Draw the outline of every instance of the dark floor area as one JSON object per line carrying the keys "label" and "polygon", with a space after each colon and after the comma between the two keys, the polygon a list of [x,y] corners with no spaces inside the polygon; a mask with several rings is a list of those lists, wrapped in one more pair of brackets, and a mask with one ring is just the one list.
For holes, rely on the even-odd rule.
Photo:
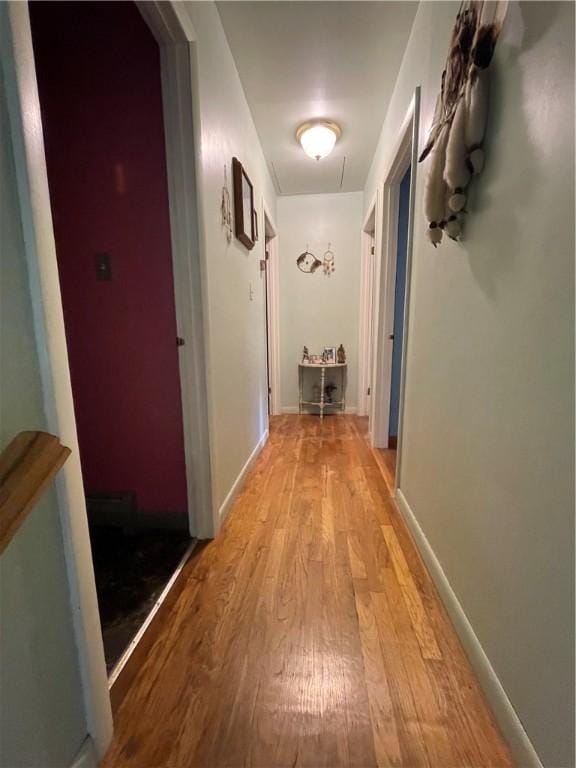
{"label": "dark floor area", "polygon": [[188,532],[152,530],[129,535],[119,528],[100,526],[90,529],[98,598],[107,668],[110,672],[144,621],[191,542]]}

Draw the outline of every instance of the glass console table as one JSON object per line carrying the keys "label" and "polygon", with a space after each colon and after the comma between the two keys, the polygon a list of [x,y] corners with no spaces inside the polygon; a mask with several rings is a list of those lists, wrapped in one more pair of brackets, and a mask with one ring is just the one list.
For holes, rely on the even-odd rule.
{"label": "glass console table", "polygon": [[[347,363],[323,363],[319,364],[299,363],[299,413],[302,414],[303,406],[315,406],[319,408],[320,412],[320,418],[323,418],[325,408],[330,407],[339,407],[343,413],[345,410],[345,403],[347,380]],[[309,369],[320,370],[320,400],[304,400],[304,372]],[[325,388],[326,386],[326,370],[340,369],[340,395],[339,399],[334,400],[326,398]]]}

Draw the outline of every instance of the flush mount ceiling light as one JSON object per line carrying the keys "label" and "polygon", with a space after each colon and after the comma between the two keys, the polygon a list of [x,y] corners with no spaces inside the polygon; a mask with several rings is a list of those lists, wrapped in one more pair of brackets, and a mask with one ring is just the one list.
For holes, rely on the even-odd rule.
{"label": "flush mount ceiling light", "polygon": [[297,129],[296,136],[306,154],[312,158],[318,161],[329,154],[333,149],[336,142],[340,137],[342,133],[340,127],[336,123],[323,120],[306,122]]}

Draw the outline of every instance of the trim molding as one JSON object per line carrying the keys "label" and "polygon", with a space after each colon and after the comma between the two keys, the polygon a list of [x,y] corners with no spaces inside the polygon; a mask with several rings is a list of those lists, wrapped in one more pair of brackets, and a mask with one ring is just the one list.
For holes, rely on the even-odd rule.
{"label": "trim molding", "polygon": [[117,712],[145,659],[165,624],[165,620],[187,582],[187,574],[184,570],[198,543],[195,539],[190,544],[164,588],[136,634],[112,670],[108,682],[113,713]]}
{"label": "trim molding", "polygon": [[219,526],[221,526],[226,518],[235,499],[248,473],[267,441],[270,431],[266,429],[243,467],[237,477],[218,511],[218,516]]}
{"label": "trim molding", "polygon": [[397,489],[395,499],[398,510],[410,531],[464,648],[473,669],[492,709],[494,715],[518,764],[526,768],[544,768],[508,696],[488,658],[434,551],[401,490]]}
{"label": "trim molding", "polygon": [[14,157],[35,335],[48,431],[59,436],[62,442],[71,449],[72,454],[55,480],[62,527],[71,610],[78,657],[87,730],[93,741],[97,758],[102,758],[112,738],[113,726],[89,535],[69,368],[49,193],[40,107],[30,24],[28,2],[16,3],[0,3],[0,62],[4,72],[6,96]]}

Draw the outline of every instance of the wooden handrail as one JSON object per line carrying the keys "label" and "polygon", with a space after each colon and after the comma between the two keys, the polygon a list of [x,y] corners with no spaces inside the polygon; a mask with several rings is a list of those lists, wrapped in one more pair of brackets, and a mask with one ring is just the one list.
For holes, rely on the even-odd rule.
{"label": "wooden handrail", "polygon": [[44,432],[34,431],[26,431],[18,434],[0,455],[0,554],[4,551],[33,507],[69,456],[70,449],[62,445],[57,437]]}

